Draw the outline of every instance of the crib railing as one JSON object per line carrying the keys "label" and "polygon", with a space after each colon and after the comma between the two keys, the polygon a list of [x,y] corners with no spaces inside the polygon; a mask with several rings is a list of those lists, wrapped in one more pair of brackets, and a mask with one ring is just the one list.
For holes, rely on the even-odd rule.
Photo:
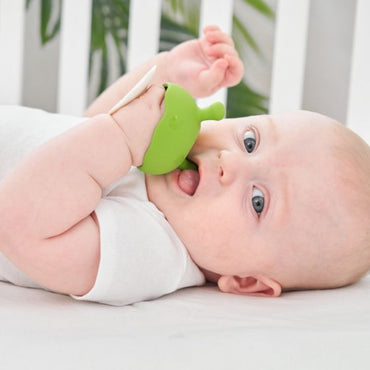
{"label": "crib railing", "polygon": [[367,0],[357,0],[356,19],[354,32],[351,77],[349,93],[349,98],[347,110],[347,120],[346,124],[361,135],[370,145],[370,56],[370,23],[368,18],[370,13],[370,2]]}
{"label": "crib railing", "polygon": [[25,1],[0,0],[0,104],[19,104],[21,99],[23,68],[23,52],[25,16],[24,12],[25,8]]}
{"label": "crib railing", "polygon": [[[276,16],[276,25],[269,112],[273,113],[281,111],[301,108],[303,88],[310,0],[278,0]],[[88,59],[92,0],[63,0],[60,48],[57,107],[58,112],[79,115],[83,113],[87,103]],[[366,19],[370,11],[370,2],[366,0],[357,0],[357,4],[349,91],[348,95],[347,120],[346,124],[369,141],[370,85],[370,44],[368,40],[370,33],[370,22]],[[0,0],[0,104],[21,104],[23,58],[25,0]],[[159,39],[161,0],[131,0],[129,30],[127,65],[129,69],[156,53],[158,49]],[[233,0],[201,0],[200,31],[205,24],[218,24],[226,32],[231,33],[233,5]],[[226,101],[226,89],[207,99]]]}

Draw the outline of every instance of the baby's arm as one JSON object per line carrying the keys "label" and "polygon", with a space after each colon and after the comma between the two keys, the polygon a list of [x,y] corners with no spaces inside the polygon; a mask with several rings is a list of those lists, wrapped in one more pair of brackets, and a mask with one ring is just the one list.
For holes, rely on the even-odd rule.
{"label": "baby's arm", "polygon": [[233,40],[216,26],[207,26],[204,30],[204,36],[200,39],[188,41],[180,44],[169,52],[160,53],[150,60],[144,63],[122,77],[118,80],[99,96],[86,111],[86,116],[92,116],[101,113],[105,113],[123,97],[153,65],[157,65],[157,69],[152,82],[159,85],[165,82],[174,82],[184,87],[195,97],[202,97],[210,95],[215,92],[220,88],[232,86],[236,84],[241,80],[243,73],[243,65],[234,47]]}
{"label": "baby's arm", "polygon": [[89,291],[93,285],[96,277],[99,261],[99,229],[93,212],[101,198],[102,188],[123,176],[129,169],[131,165],[140,165],[151,138],[154,128],[160,117],[160,107],[164,92],[162,87],[153,86],[145,94],[111,116],[102,114],[94,117],[48,142],[30,155],[6,177],[0,183],[0,250],[7,258],[31,278],[45,287],[64,293],[81,295]]}

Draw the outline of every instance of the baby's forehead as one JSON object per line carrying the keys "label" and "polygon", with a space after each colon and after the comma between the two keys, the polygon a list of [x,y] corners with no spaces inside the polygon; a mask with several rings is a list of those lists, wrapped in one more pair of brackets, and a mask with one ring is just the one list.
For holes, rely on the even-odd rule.
{"label": "baby's forehead", "polygon": [[301,110],[297,110],[295,111],[289,111],[281,113],[260,115],[248,116],[239,118],[225,119],[224,122],[241,127],[251,125],[256,125],[257,127],[261,127],[265,126],[271,129],[275,128],[280,129],[295,129],[300,131],[298,132],[315,132],[319,130],[328,130],[338,123],[334,119],[318,113]]}
{"label": "baby's forehead", "polygon": [[272,114],[269,116],[275,121],[279,121],[283,120],[288,121],[293,120],[296,122],[308,121],[311,122],[319,122],[323,123],[327,122],[334,121],[333,119],[329,117],[319,113],[305,110],[294,110],[292,111],[288,111]]}
{"label": "baby's forehead", "polygon": [[341,126],[338,122],[326,116],[313,112],[301,110],[268,115],[259,115],[246,117],[242,119],[236,119],[233,123],[237,125],[241,131],[246,127],[250,126],[254,126],[259,130],[265,139],[270,137],[275,140],[288,141],[296,141],[309,144],[314,139],[315,143],[319,141],[323,144],[327,144],[331,142],[335,139],[334,133],[336,126]]}
{"label": "baby's forehead", "polygon": [[320,114],[307,111],[295,111],[282,114],[271,115],[270,119],[282,138],[291,142],[292,144],[297,143],[301,146],[302,152],[310,148],[311,148],[322,153],[341,141],[341,137],[346,134],[342,131],[348,130],[345,127],[333,119],[329,117]]}
{"label": "baby's forehead", "polygon": [[299,110],[295,111],[291,111],[283,113],[275,114],[270,115],[270,119],[276,126],[281,127],[286,127],[291,129],[295,128],[300,130],[298,131],[308,132],[312,132],[312,133],[320,131],[324,132],[328,130],[330,131],[334,126],[338,125],[338,122],[331,118],[321,114],[308,111]]}

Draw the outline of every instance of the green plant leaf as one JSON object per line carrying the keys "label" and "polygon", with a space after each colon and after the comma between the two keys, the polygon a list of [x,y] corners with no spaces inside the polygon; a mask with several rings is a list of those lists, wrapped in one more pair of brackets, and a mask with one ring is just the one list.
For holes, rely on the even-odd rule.
{"label": "green plant leaf", "polygon": [[243,81],[237,85],[233,87],[228,89],[227,110],[226,116],[229,118],[241,117],[246,116],[262,114],[267,114],[267,107],[266,109],[268,98],[254,91]]}
{"label": "green plant leaf", "polygon": [[111,33],[114,41],[118,56],[119,56],[120,74],[122,74],[125,72],[126,68],[125,57],[123,51],[122,44],[124,41],[123,39],[122,41],[118,33],[120,31],[116,29],[114,29],[113,28]]}
{"label": "green plant leaf", "polygon": [[101,65],[99,79],[99,87],[97,93],[101,92],[107,87],[108,82],[110,59],[114,57],[108,53],[108,45],[110,38],[114,43],[114,47],[117,52],[121,75],[126,71],[126,49],[128,29],[129,11],[129,0],[93,0],[90,49],[90,53],[89,60],[90,60],[89,73],[91,79],[91,62],[94,60],[93,55],[97,55]]}
{"label": "green plant leaf", "polygon": [[[42,45],[44,45],[48,42],[54,38],[59,31],[60,27],[61,15],[61,0],[41,0],[41,14],[40,33]],[[57,4],[57,14],[56,19],[53,24],[52,13],[52,5],[56,6],[54,5]]]}
{"label": "green plant leaf", "polygon": [[183,42],[196,38],[198,34],[194,34],[193,30],[183,25],[177,23],[167,16],[162,13],[161,26],[161,31],[160,38],[159,51],[165,51],[170,50],[177,45]]}
{"label": "green plant leaf", "polygon": [[26,9],[27,11],[29,7],[32,1],[33,0],[27,0],[26,3]]}
{"label": "green plant leaf", "polygon": [[244,2],[254,8],[260,13],[264,15],[269,18],[273,19],[275,17],[275,13],[274,12],[271,8],[265,1],[261,0],[244,0]]}
{"label": "green plant leaf", "polygon": [[[234,33],[237,34],[241,35],[241,36],[245,41],[253,50],[256,53],[260,55],[260,50],[258,45],[246,27],[237,16],[233,15],[233,21]],[[238,49],[241,49],[240,43],[239,45]]]}
{"label": "green plant leaf", "polygon": [[98,90],[98,94],[102,93],[106,88],[108,84],[108,76],[109,72],[108,65],[108,54],[106,45],[104,45],[103,49],[102,47],[101,65],[100,78],[100,82]]}
{"label": "green plant leaf", "polygon": [[[198,33],[200,12],[200,4],[198,0],[163,0],[162,15],[162,21],[164,16],[165,17],[175,23],[183,27],[196,37],[197,37]],[[163,30],[163,26],[161,23],[161,30]]]}

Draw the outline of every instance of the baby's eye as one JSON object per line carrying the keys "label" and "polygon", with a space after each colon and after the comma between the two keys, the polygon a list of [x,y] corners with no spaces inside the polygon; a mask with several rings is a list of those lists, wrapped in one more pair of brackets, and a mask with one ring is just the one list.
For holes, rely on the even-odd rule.
{"label": "baby's eye", "polygon": [[264,196],[262,192],[258,189],[257,188],[253,188],[252,195],[252,205],[257,214],[259,215],[262,213],[264,206]]}
{"label": "baby's eye", "polygon": [[243,137],[244,145],[248,153],[252,153],[254,151],[256,144],[256,137],[254,132],[252,131],[254,130],[249,130],[245,132]]}

